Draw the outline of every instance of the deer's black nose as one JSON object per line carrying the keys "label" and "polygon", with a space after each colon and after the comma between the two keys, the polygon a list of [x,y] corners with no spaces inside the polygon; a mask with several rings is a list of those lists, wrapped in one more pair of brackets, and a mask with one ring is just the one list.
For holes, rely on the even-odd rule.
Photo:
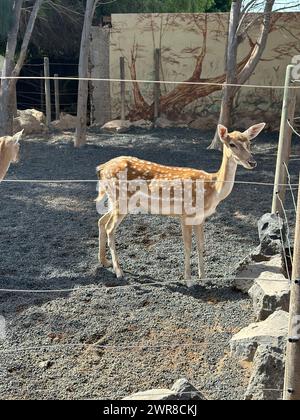
{"label": "deer's black nose", "polygon": [[252,168],[256,168],[257,167],[257,163],[254,159],[250,159],[248,162],[248,163],[251,167]]}

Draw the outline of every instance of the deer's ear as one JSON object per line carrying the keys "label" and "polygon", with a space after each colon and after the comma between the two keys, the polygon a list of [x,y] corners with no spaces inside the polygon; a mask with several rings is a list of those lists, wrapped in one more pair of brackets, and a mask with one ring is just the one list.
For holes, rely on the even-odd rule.
{"label": "deer's ear", "polygon": [[243,133],[249,138],[247,139],[252,140],[258,136],[265,127],[266,125],[266,123],[260,123],[262,124],[258,124],[251,127]]}
{"label": "deer's ear", "polygon": [[228,129],[224,126],[220,124],[218,126],[218,133],[221,141],[224,143],[227,141],[228,135]]}
{"label": "deer's ear", "polygon": [[24,130],[21,131],[17,133],[13,136],[13,140],[17,145],[21,139],[24,132]]}

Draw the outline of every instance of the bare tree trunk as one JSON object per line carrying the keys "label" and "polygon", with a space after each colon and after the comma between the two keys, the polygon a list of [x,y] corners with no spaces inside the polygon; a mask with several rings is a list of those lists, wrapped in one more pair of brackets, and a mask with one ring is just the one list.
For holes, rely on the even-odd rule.
{"label": "bare tree trunk", "polygon": [[[225,60],[226,84],[237,84],[237,63],[238,41],[237,31],[241,17],[242,0],[237,0],[232,2],[230,15],[227,48],[227,52]],[[219,119],[219,123],[229,128],[231,121],[231,115],[234,99],[234,89],[230,86],[225,86],[223,89],[223,96],[221,106],[221,111]],[[222,146],[218,135],[218,131],[217,129],[212,143],[209,148],[212,149],[221,149]]]}
{"label": "bare tree trunk", "polygon": [[11,107],[14,119],[15,117],[16,119],[18,111],[17,107],[18,109],[17,102],[17,92],[16,85],[15,87],[12,94],[12,103]]}
{"label": "bare tree trunk", "polygon": [[17,77],[19,76],[22,68],[25,61],[28,49],[29,44],[34,28],[34,27],[38,13],[41,7],[44,0],[35,0],[35,1],[29,20],[27,25],[18,59],[15,68],[14,68],[12,76]]}
{"label": "bare tree trunk", "polygon": [[[239,41],[239,30],[243,16],[241,12],[241,5],[242,1],[238,0],[232,2],[229,30],[229,38],[227,56],[227,66],[226,70],[227,74],[227,83],[244,85],[251,76],[256,68],[265,50],[271,26],[272,14],[275,0],[266,0],[263,20],[260,33],[255,46],[248,61],[243,68],[238,71],[236,66]],[[225,86],[221,107],[219,123],[230,127],[233,108],[234,98],[241,87],[233,87]],[[209,148],[214,149],[220,149],[220,143],[217,131],[214,138],[214,139]],[[248,6],[246,4],[246,9],[250,7],[253,1],[249,1]]]}
{"label": "bare tree trunk", "polygon": [[[2,73],[2,77],[17,77],[19,76],[26,57],[29,44],[39,10],[44,0],[36,0],[33,7],[26,29],[18,59],[15,65],[14,60],[16,53],[17,43],[23,0],[15,0],[13,8],[13,23],[11,29],[8,34],[5,58]],[[9,79],[3,79],[1,84],[0,95],[0,136],[13,134],[13,119],[16,111],[15,108],[15,100],[17,80]]]}
{"label": "bare tree trunk", "polygon": [[0,101],[0,137],[7,135],[12,135],[13,131],[13,117],[12,113],[10,97],[9,88],[8,86],[4,86],[1,88]]}
{"label": "bare tree trunk", "polygon": [[247,81],[253,73],[261,59],[266,47],[269,34],[271,26],[272,16],[273,7],[274,7],[275,0],[266,0],[266,3],[264,13],[264,18],[261,27],[261,31],[255,47],[249,60],[242,71],[239,73],[238,80],[238,84],[243,84],[247,82]]}
{"label": "bare tree trunk", "polygon": [[[90,41],[92,24],[96,6],[98,0],[87,0],[85,13],[84,24],[82,34],[80,53],[79,66],[79,78],[84,79],[88,78],[89,70],[89,61]],[[77,125],[75,139],[75,147],[81,147],[86,143],[87,121],[88,92],[89,83],[85,80],[80,80],[78,88],[77,119]]]}
{"label": "bare tree trunk", "polygon": [[[2,72],[2,77],[7,77],[11,76],[14,66],[14,60],[15,56],[20,22],[21,12],[23,0],[15,0],[13,6],[13,22],[10,31],[8,32],[6,48],[3,67]],[[1,83],[0,94],[0,136],[11,135],[13,130],[13,116],[11,115],[10,86],[10,80],[6,79],[2,79]]]}
{"label": "bare tree trunk", "polygon": [[[231,123],[232,115],[232,110],[234,99],[234,92],[232,88],[230,87],[225,87],[222,101],[221,106],[221,111],[219,120],[219,124],[221,124],[227,127],[230,127]],[[218,138],[217,137],[218,143],[220,143]]]}

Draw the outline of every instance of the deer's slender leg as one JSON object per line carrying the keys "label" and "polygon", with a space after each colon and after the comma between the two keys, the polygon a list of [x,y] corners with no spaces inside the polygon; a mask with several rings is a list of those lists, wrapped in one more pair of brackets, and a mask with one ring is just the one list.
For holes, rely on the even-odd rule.
{"label": "deer's slender leg", "polygon": [[188,225],[187,226],[184,218],[182,218],[182,230],[184,246],[185,262],[185,268],[184,277],[186,281],[190,281],[191,279],[191,258],[192,238],[192,226]]}
{"label": "deer's slender leg", "polygon": [[108,241],[108,246],[109,246],[112,258],[113,267],[116,275],[118,279],[123,278],[124,276],[123,272],[120,266],[119,260],[116,249],[115,238],[115,233],[117,228],[125,217],[127,215],[123,214],[123,215],[119,214],[119,213],[118,209],[115,209],[110,215],[109,219],[106,225],[106,230]]}
{"label": "deer's slender leg", "polygon": [[198,255],[198,260],[199,278],[202,279],[205,277],[204,258],[204,222],[203,224],[194,226],[194,229],[196,240]]}
{"label": "deer's slender leg", "polygon": [[110,211],[104,215],[100,218],[98,223],[99,229],[99,261],[102,267],[110,267],[113,263],[107,259],[106,256],[107,235],[106,231],[105,226],[109,219],[111,215]]}

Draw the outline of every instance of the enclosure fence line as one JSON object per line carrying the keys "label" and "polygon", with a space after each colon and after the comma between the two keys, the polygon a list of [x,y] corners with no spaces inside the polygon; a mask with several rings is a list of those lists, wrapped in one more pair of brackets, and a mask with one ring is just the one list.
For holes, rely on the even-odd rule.
{"label": "enclosure fence line", "polygon": [[[57,66],[74,66],[78,67],[78,63],[58,63],[52,62],[49,64]],[[45,65],[42,63],[38,64],[24,64],[23,67],[42,67]]]}
{"label": "enclosure fence line", "polygon": [[[147,349],[193,348],[202,347],[204,343],[173,343],[152,345],[146,344],[122,344],[121,346],[105,344],[93,344],[75,343],[73,344],[44,345],[29,347],[19,347],[14,349],[0,350],[0,355],[19,353],[20,352],[47,350],[52,351],[58,351],[69,348],[83,348],[108,349],[119,351],[126,351],[126,349],[138,349],[142,350]],[[1,77],[1,79],[50,80],[62,80],[119,82],[138,83],[161,84],[194,85],[199,85],[218,86],[223,87],[227,86],[269,89],[285,89],[285,86],[241,85],[237,84],[194,82],[185,82],[167,81],[110,79],[88,78],[62,77]],[[75,288],[50,290],[42,289],[33,290],[29,289],[0,289],[0,293],[33,294],[62,293],[70,293],[78,291],[92,291],[101,290],[102,286],[89,287],[75,286]],[[11,183],[30,183],[51,184],[55,183],[59,184],[64,183],[97,183],[99,180],[19,180],[7,179],[2,182]],[[176,286],[185,284],[177,282],[154,282],[136,283],[112,286],[115,288],[125,288],[155,286]],[[277,184],[277,186],[290,188],[295,209],[297,209],[294,191],[298,189],[298,184],[292,184],[290,174],[286,162],[283,163],[287,174],[288,183]],[[283,201],[278,194],[278,197],[284,216],[286,224],[288,230],[287,235],[289,258],[293,261],[289,226],[287,214]],[[280,230],[280,234],[284,260],[288,277],[291,282],[289,270],[287,255],[285,248],[283,231],[281,226],[279,213],[277,213]],[[265,186],[270,186],[274,187],[274,183],[246,181],[235,181],[234,184]],[[237,278],[240,280],[256,280],[256,278],[252,278],[233,276],[222,277],[222,280],[234,280]],[[296,130],[288,118],[287,123],[295,134],[300,137],[300,133]],[[263,390],[266,391],[285,392],[288,390],[269,388]],[[219,277],[202,279],[202,281],[220,280]],[[266,278],[260,277],[261,280],[272,281],[282,281],[271,278]],[[300,86],[293,86],[289,89],[300,89]],[[214,386],[213,389],[217,389],[224,390],[224,388],[218,388]],[[124,398],[128,395],[117,397]],[[149,392],[149,396],[154,395]],[[300,118],[294,118],[295,121]]]}
{"label": "enclosure fence line", "polygon": [[[154,344],[140,344],[136,345],[132,344],[112,345],[103,345],[95,343],[91,344],[77,343],[71,344],[43,345],[31,347],[19,347],[14,349],[6,350],[0,350],[0,357],[4,354],[15,354],[21,352],[33,352],[43,350],[57,351],[75,348],[81,349],[92,348],[98,349],[109,350],[109,349],[122,352],[125,350],[129,350],[134,349],[138,350],[151,349],[170,349],[178,348],[187,349],[194,348],[203,347],[203,342],[201,343],[190,343],[186,344],[180,343]],[[203,341],[207,344],[210,343],[207,341]],[[211,341],[210,344],[214,344]]]}
{"label": "enclosure fence line", "polygon": [[181,348],[192,348],[203,347],[203,343],[190,343],[186,344],[182,343],[173,343],[152,345],[146,344],[139,344],[135,345],[133,344],[111,345],[91,344],[77,343],[69,344],[47,345],[43,345],[31,347],[19,347],[14,349],[4,350],[0,350],[0,356],[3,354],[13,354],[21,352],[31,352],[43,350],[58,351],[71,348],[86,348],[93,347],[99,349],[110,349],[118,351],[123,351],[127,349],[135,349],[139,350],[148,349],[158,349]]}
{"label": "enclosure fence line", "polygon": [[[106,400],[111,400],[113,396],[104,396],[98,397],[94,396],[94,397],[87,398],[83,397],[77,399],[80,401],[84,400],[85,401],[99,401],[99,397],[100,398],[105,401]],[[128,393],[127,395],[118,395],[114,396],[114,399],[123,399],[127,397],[128,397]],[[262,389],[262,391],[272,391],[285,392],[285,390],[277,389],[271,390],[273,389]],[[150,397],[152,396],[157,397],[157,394],[153,395],[155,394],[146,393],[142,392],[146,397]],[[222,388],[214,387],[215,390],[220,391],[224,391],[224,388]],[[39,392],[45,394],[45,390],[38,390],[35,392]],[[73,400],[70,396],[70,398],[66,398],[64,399],[68,401],[68,400],[72,401]],[[238,389],[238,387],[231,387],[231,389]],[[282,397],[279,398],[274,400],[282,400]],[[31,393],[30,389],[27,392]],[[164,395],[163,393],[159,395]],[[203,392],[205,391],[203,388]],[[184,396],[184,393],[180,393],[183,394]]]}
{"label": "enclosure fence line", "polygon": [[[6,183],[32,183],[43,184],[55,183],[59,184],[68,183],[97,183],[100,181],[98,180],[43,180],[31,180],[5,179],[1,182]],[[205,181],[205,183],[228,183],[240,185],[246,185],[267,186],[274,187],[274,183],[269,183],[250,181],[233,181],[235,182],[227,181],[219,181],[215,180],[217,181]],[[286,187],[290,187],[294,190],[298,189],[298,184],[278,184],[279,186]],[[132,182],[130,181],[123,181],[122,179],[121,183]],[[117,179],[116,182],[118,181]]]}
{"label": "enclosure fence line", "polygon": [[[96,396],[88,398],[84,397],[79,398],[79,400],[90,401],[99,401],[99,398],[106,400],[111,400],[113,396],[102,395],[97,397]],[[286,391],[285,389],[275,389],[267,388],[265,389],[259,389],[262,391],[272,392],[277,392],[282,393]],[[143,395],[146,397],[156,396],[157,398],[157,394],[155,394],[148,392],[143,392]],[[128,393],[127,395],[124,395],[120,394],[122,395],[115,395],[114,398],[117,399],[122,399],[128,397]],[[38,393],[45,394],[45,390],[43,389],[36,389],[33,391]],[[213,389],[217,391],[224,391],[224,387],[219,387],[214,386]],[[163,395],[168,395],[171,393],[163,390],[158,394]],[[183,395],[187,395],[190,396],[192,392],[182,392],[179,394]],[[237,386],[230,386],[231,389],[239,389],[239,387]],[[28,393],[32,393],[28,386],[27,391]],[[84,368],[84,372],[89,372],[89,370]],[[201,391],[205,392],[205,390],[203,386]],[[281,400],[282,397],[278,399]],[[71,396],[70,399],[71,401]]]}
{"label": "enclosure fence line", "polygon": [[[110,78],[95,78],[89,77],[85,78],[75,77],[66,77],[42,76],[38,77],[28,76],[1,76],[0,80],[54,80],[52,81],[59,80],[65,81],[67,80],[74,81],[78,81],[111,82],[135,83],[154,84],[159,84],[182,85],[198,86],[235,87],[247,88],[276,89],[281,89],[283,90],[287,87],[283,85],[266,85],[244,84],[237,84],[210,82],[201,82],[179,81],[172,81],[150,80],[137,79],[137,80],[128,79]],[[300,86],[291,86],[290,89],[295,90],[300,89]]]}
{"label": "enclosure fence line", "polygon": [[[105,284],[98,286],[74,286],[73,288],[61,289],[23,289],[1,288],[0,293],[4,293],[27,294],[48,294],[71,293],[81,291],[88,292],[97,291],[101,290],[104,285],[105,288]],[[168,281],[156,282],[151,282],[135,283],[109,286],[114,289],[120,289],[140,287],[155,286],[160,286],[164,287],[173,286],[178,286],[185,287],[185,284],[179,280],[178,281],[166,282]],[[209,282],[222,280],[233,281],[236,279],[243,281],[253,281],[258,278],[231,276],[226,277],[212,277],[201,279],[201,281],[205,282]],[[277,279],[260,276],[259,279],[265,281],[280,282],[283,280]],[[195,281],[195,286],[200,284]]]}
{"label": "enclosure fence line", "polygon": [[[18,96],[23,96],[27,98],[29,98],[29,96],[25,96],[23,95],[36,95],[40,96],[40,92],[35,92],[23,91],[23,90],[20,92],[18,92]],[[61,93],[61,96],[74,96],[78,94],[78,92],[69,92],[69,91],[65,93]]]}
{"label": "enclosure fence line", "polygon": [[[106,138],[111,137],[116,138],[120,137],[119,138],[125,139],[124,138],[132,136],[132,133],[115,133],[103,132],[101,133],[97,132],[96,134],[97,138],[101,137]],[[300,158],[296,157],[299,155],[292,155],[290,160],[293,161],[295,161],[300,160]],[[272,150],[275,149],[272,147],[271,148],[267,148],[263,150],[265,151]],[[277,156],[277,154],[269,154],[268,158],[270,158],[273,156]],[[139,136],[144,137],[142,136],[144,135],[139,133]]]}

